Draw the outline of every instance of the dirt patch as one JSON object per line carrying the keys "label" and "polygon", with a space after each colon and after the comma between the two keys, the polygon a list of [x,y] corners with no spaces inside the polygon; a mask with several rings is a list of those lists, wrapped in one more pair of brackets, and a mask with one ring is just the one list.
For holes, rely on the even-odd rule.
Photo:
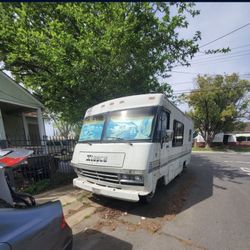
{"label": "dirt patch", "polygon": [[[104,227],[112,231],[116,229],[119,225],[123,225],[127,231],[145,230],[153,234],[158,232],[161,228],[163,224],[167,221],[173,220],[177,214],[181,212],[185,203],[188,198],[189,192],[193,182],[194,182],[194,177],[190,176],[179,177],[183,180],[176,180],[172,185],[172,189],[167,187],[157,191],[161,192],[158,198],[151,204],[144,206],[137,204],[132,205],[129,203],[113,200],[106,202],[102,206],[97,208],[96,213],[99,217],[99,221],[93,226],[93,229],[100,230]],[[138,218],[135,220],[132,216]]]}
{"label": "dirt patch", "polygon": [[122,211],[110,208],[104,208],[100,213],[100,217],[103,219],[109,220],[113,220],[118,218],[123,215]]}
{"label": "dirt patch", "polygon": [[98,213],[100,220],[94,225],[93,229],[98,230],[99,230],[103,227],[109,227],[110,229],[110,230],[114,231],[119,223],[119,222],[118,218],[122,215],[122,211],[105,207],[99,207],[98,209],[97,207],[96,213]]}
{"label": "dirt patch", "polygon": [[118,221],[112,220],[100,220],[91,228],[98,231],[102,231],[100,230],[104,227],[106,227],[111,231],[115,231],[119,223]]}
{"label": "dirt patch", "polygon": [[142,220],[142,221],[136,224],[125,222],[127,221],[122,220],[118,221],[121,223],[125,225],[126,225],[126,229],[129,231],[135,231],[139,229],[143,229],[149,232],[150,233],[154,234],[155,233],[161,228],[161,224],[160,223],[155,221],[151,219],[145,219],[147,220]]}
{"label": "dirt patch", "polygon": [[194,182],[194,177],[189,177],[184,184],[180,185],[180,186],[177,191],[169,196],[169,202],[166,207],[166,213],[164,217],[163,217],[165,221],[169,221],[173,219],[174,219],[175,216],[182,211],[184,204],[188,198],[189,192],[193,182]]}
{"label": "dirt patch", "polygon": [[117,227],[123,225],[126,229],[127,231],[132,232],[137,231],[135,230],[143,229],[153,234],[157,232],[161,227],[161,224],[152,220],[153,219],[147,220],[149,219],[140,222],[136,224],[129,222],[123,219],[103,219],[103,218],[97,222],[93,227],[94,230],[99,230],[99,231],[104,227],[108,228],[111,232],[112,231],[116,230]]}

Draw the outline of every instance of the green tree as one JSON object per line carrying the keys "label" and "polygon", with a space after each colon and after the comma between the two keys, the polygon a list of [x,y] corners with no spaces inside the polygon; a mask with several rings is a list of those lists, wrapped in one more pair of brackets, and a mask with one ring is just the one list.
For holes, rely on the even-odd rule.
{"label": "green tree", "polygon": [[235,74],[222,76],[223,75],[209,76],[200,76],[196,79],[197,85],[197,89],[193,90],[190,94],[185,97],[191,109],[189,113],[190,117],[193,119],[195,128],[200,132],[204,139],[207,146],[210,146],[215,134],[222,132],[229,132],[241,128],[244,124],[240,121],[246,116],[249,111],[249,105],[250,101],[247,96],[250,90],[250,81],[240,79],[238,75],[234,73]]}
{"label": "green tree", "polygon": [[[88,107],[105,100],[126,95],[165,91],[171,95],[171,88],[165,81],[167,74],[175,64],[188,65],[188,61],[198,50],[197,42],[200,38],[200,32],[191,35],[189,39],[184,39],[179,36],[179,31],[188,27],[187,16],[194,17],[200,13],[195,8],[193,3],[145,3],[139,2],[135,3],[0,3],[0,61],[4,62],[1,70],[10,70],[16,81],[23,82],[25,86],[33,90],[50,111],[59,115],[61,119],[67,122],[78,122],[83,116],[84,112]],[[163,83],[158,81],[163,78]]]}

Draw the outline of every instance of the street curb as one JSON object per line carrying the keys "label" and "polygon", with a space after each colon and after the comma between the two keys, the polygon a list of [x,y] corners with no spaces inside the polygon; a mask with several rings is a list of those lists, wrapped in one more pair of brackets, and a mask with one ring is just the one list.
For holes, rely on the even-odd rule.
{"label": "street curb", "polygon": [[229,152],[213,151],[193,151],[190,153],[195,154],[224,154],[239,155],[250,155],[250,152]]}

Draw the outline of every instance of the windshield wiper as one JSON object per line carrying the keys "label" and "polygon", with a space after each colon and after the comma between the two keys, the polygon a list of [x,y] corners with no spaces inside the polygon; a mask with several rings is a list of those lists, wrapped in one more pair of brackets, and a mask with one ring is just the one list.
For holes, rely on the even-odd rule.
{"label": "windshield wiper", "polygon": [[109,136],[104,139],[106,139],[111,138],[109,139],[114,139],[120,141],[124,140],[124,138],[116,137]]}
{"label": "windshield wiper", "polygon": [[[115,141],[124,141],[125,139],[124,138],[116,137],[109,136],[104,139],[112,138],[110,139],[115,139]],[[125,142],[132,146],[134,144],[131,142],[127,141]]]}

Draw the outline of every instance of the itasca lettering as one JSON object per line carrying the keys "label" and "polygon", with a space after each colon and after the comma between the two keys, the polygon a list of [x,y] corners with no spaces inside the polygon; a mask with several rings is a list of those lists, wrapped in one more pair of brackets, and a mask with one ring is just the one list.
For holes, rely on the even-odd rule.
{"label": "itasca lettering", "polygon": [[95,162],[107,162],[107,156],[100,156],[90,155],[91,154],[87,155],[86,161]]}

